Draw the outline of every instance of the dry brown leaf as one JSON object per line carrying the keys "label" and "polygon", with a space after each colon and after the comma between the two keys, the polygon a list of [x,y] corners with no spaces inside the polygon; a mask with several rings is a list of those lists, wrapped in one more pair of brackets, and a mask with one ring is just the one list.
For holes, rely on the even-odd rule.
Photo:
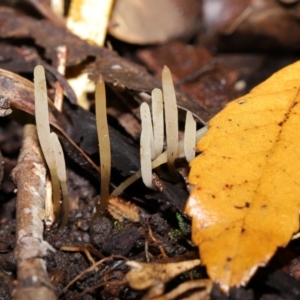
{"label": "dry brown leaf", "polygon": [[180,0],[163,0],[165,1],[156,0],[146,1],[142,2],[138,0],[116,0],[115,3],[111,19],[111,25],[109,28],[109,33],[121,40],[132,43],[138,44],[161,43],[171,39],[182,37],[186,39],[196,32],[199,29],[202,4],[202,1]]}
{"label": "dry brown leaf", "polygon": [[119,197],[111,195],[110,196],[108,202],[108,207],[107,209],[113,218],[121,222],[125,220],[126,219],[132,222],[139,222],[140,220],[139,211],[140,213],[139,207],[132,203],[124,201]]}

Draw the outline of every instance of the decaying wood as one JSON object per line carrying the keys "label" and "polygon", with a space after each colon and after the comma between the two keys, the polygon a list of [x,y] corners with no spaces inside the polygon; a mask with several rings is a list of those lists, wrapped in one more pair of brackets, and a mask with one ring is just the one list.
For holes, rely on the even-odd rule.
{"label": "decaying wood", "polygon": [[13,171],[13,179],[17,186],[18,193],[17,198],[17,208],[16,217],[17,223],[15,256],[17,264],[17,274],[18,284],[14,296],[16,300],[20,299],[24,300],[39,299],[49,300],[56,299],[53,287],[48,277],[46,270],[46,264],[43,258],[49,250],[55,251],[47,242],[43,240],[43,227],[42,217],[44,206],[46,179],[46,170],[37,139],[36,129],[34,125],[26,125],[24,129],[24,139],[17,166]]}

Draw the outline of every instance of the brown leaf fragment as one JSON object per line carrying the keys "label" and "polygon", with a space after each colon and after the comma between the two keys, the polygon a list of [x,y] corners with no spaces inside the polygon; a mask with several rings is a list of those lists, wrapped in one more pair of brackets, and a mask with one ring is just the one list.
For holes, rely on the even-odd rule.
{"label": "brown leaf fragment", "polygon": [[36,44],[46,49],[45,54],[46,58],[56,61],[57,54],[55,49],[61,45],[66,45],[68,49],[67,66],[73,66],[78,64],[86,59],[88,55],[95,55],[97,49],[102,49],[98,52],[110,52],[107,50],[92,46],[82,40],[69,32],[65,29],[57,27],[46,20],[38,20],[27,16],[21,15],[19,13],[12,9],[1,7],[0,12],[0,21],[1,25],[0,36],[3,38],[31,38],[35,40]]}
{"label": "brown leaf fragment", "polygon": [[126,219],[132,222],[139,222],[140,220],[139,211],[139,207],[132,203],[123,200],[119,197],[114,196],[110,196],[109,200],[108,201],[108,211],[114,219],[118,220],[118,221],[122,222]]}

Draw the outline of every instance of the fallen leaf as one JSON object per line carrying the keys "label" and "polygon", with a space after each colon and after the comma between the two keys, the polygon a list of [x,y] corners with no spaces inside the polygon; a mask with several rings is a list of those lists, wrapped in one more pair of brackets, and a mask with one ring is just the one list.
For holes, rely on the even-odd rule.
{"label": "fallen leaf", "polygon": [[202,1],[178,0],[167,0],[163,1],[157,0],[153,0],[150,2],[145,2],[141,5],[141,1],[131,0],[115,0],[114,7],[111,18],[111,25],[108,29],[110,34],[119,39],[130,43],[139,44],[145,44],[162,43],[172,39],[181,38],[187,39],[192,36],[200,29],[202,5]]}
{"label": "fallen leaf", "polygon": [[299,145],[300,137],[299,123],[300,105],[300,93],[299,82],[300,62],[296,62],[276,73],[263,83],[254,88],[249,94],[232,102],[209,122],[209,131],[197,145],[198,150],[202,152],[191,164],[190,183],[195,185],[186,207],[187,214],[192,217],[192,228],[193,242],[199,246],[202,264],[206,265],[208,274],[212,280],[219,283],[222,290],[228,293],[229,287],[245,285],[260,265],[264,267],[279,247],[286,246],[293,234],[299,230],[300,194],[300,149]]}

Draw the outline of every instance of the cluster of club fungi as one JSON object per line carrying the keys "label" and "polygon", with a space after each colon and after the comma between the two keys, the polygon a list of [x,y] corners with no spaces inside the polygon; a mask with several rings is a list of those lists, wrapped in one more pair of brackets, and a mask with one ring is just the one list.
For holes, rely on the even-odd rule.
{"label": "cluster of club fungi", "polygon": [[[145,102],[140,105],[141,124],[140,151],[141,168],[123,182],[110,194],[109,188],[111,169],[111,153],[107,118],[105,84],[101,76],[96,84],[96,109],[96,123],[99,143],[101,183],[101,196],[97,208],[97,213],[104,214],[107,208],[110,195],[118,196],[129,186],[141,177],[146,186],[151,189],[156,189],[153,183],[153,170],[166,163],[171,175],[176,173],[174,163],[177,157],[184,155],[189,163],[195,156],[195,145],[207,131],[207,125],[196,131],[196,123],[191,112],[187,110],[185,124],[184,137],[183,141],[178,141],[179,130],[178,125],[178,112],[175,91],[170,70],[165,66],[162,72],[162,90],[156,88],[151,92],[151,114],[149,105]],[[52,201],[46,201],[45,206],[46,215],[45,220],[46,226],[51,226],[54,221],[62,225],[67,223],[69,211],[69,203],[66,182],[66,171],[63,153],[60,143],[56,134],[50,130],[48,111],[48,100],[44,68],[38,64],[34,71],[35,111],[38,138],[50,173],[52,189]]]}

